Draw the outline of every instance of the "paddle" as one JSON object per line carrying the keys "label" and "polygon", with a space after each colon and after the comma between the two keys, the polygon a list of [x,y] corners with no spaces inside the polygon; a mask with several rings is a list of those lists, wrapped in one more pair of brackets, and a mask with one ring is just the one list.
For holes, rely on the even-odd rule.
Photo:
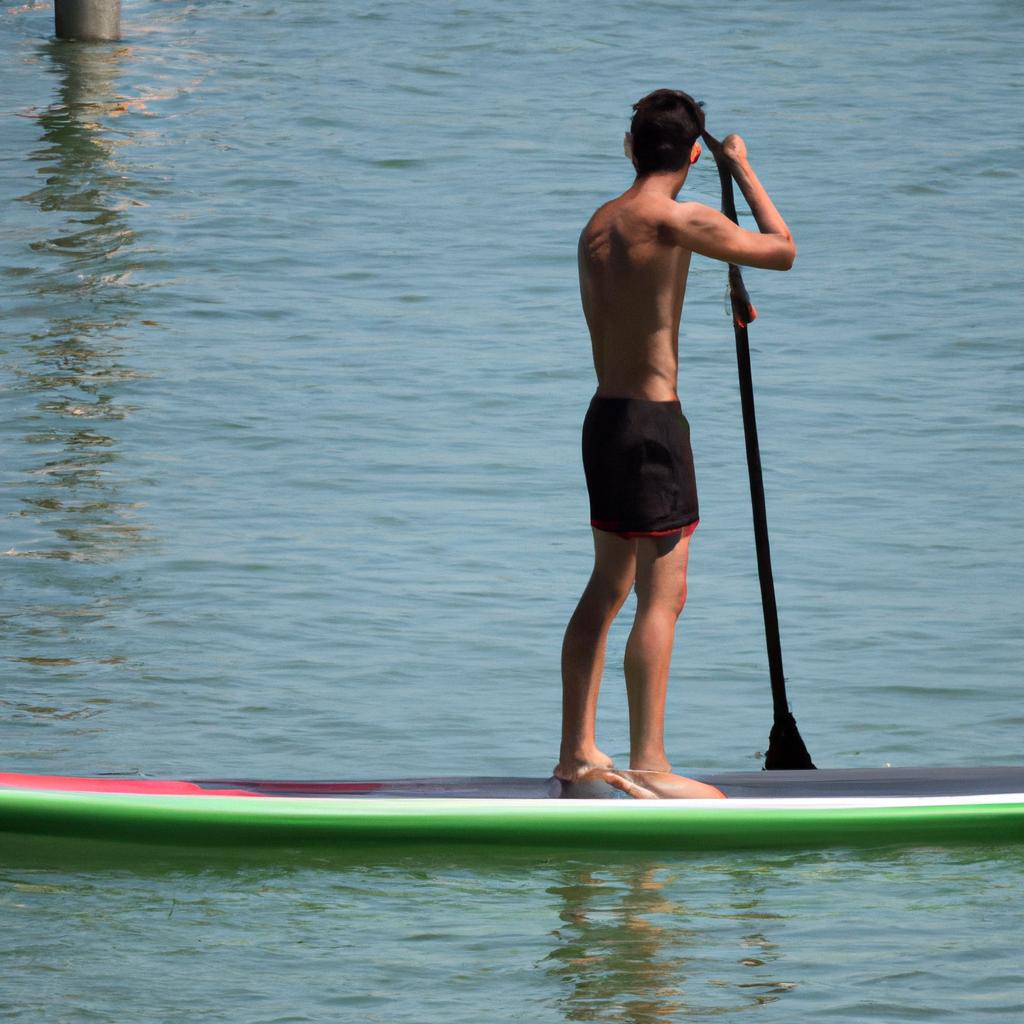
{"label": "paddle", "polygon": [[[777,610],[771,565],[763,483],[755,414],[747,325],[756,318],[756,311],[751,302],[738,266],[729,263],[728,278],[736,345],[739,380],[759,577],[774,711],[774,719],[764,766],[766,770],[789,769],[815,769],[814,765],[799,732],[787,699],[783,669]],[[704,136],[715,158],[721,184],[723,213],[738,224],[731,171],[717,140],[704,131]]]}

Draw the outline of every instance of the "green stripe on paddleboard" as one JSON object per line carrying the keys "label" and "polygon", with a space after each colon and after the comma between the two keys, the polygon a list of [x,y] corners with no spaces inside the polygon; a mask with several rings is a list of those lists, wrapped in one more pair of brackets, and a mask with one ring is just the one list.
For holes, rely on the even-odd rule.
{"label": "green stripe on paddleboard", "polygon": [[967,841],[1024,841],[1024,802],[938,804],[925,806],[806,808],[740,807],[724,801],[701,807],[615,800],[574,801],[401,798],[320,799],[122,795],[16,790],[0,790],[0,833],[125,840],[174,845],[291,845],[320,841],[339,846],[361,843],[495,843],[507,846],[540,845],[666,849],[728,849]]}

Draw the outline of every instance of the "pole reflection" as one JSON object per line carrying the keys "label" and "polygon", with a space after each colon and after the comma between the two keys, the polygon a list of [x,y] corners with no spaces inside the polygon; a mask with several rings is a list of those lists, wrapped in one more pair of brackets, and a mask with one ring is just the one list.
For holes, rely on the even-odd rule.
{"label": "pole reflection", "polygon": [[128,363],[130,332],[137,329],[142,299],[133,275],[142,267],[137,237],[125,212],[144,203],[153,186],[134,180],[118,149],[133,142],[130,132],[111,133],[108,122],[138,104],[116,94],[123,64],[132,57],[131,47],[52,42],[40,48],[40,57],[57,78],[55,103],[32,113],[41,128],[41,145],[27,156],[43,179],[43,186],[20,198],[46,215],[34,222],[28,245],[30,266],[9,268],[21,286],[16,393],[35,402],[21,402],[14,415],[23,442],[11,461],[20,469],[14,484],[21,503],[21,528],[8,556],[103,563],[123,557],[147,535],[138,516],[142,503],[131,496],[131,482],[118,476],[121,442],[112,426],[137,409],[118,394],[122,386],[143,376]]}
{"label": "pole reflection", "polygon": [[[141,241],[132,219],[164,188],[131,147],[153,133],[153,121],[123,115],[149,115],[142,100],[122,95],[124,73],[143,55],[132,46],[52,41],[35,46],[26,62],[39,82],[54,81],[42,104],[19,112],[39,126],[38,142],[23,154],[10,179],[32,169],[38,184],[13,203],[2,268],[11,302],[0,332],[9,382],[5,418],[5,536],[1,546],[10,598],[0,623],[11,652],[10,701],[0,701],[0,719],[12,725],[47,722],[50,745],[62,743],[61,737],[103,732],[92,720],[111,706],[115,676],[132,669],[116,624],[131,609],[138,578],[125,573],[125,559],[145,550],[152,537],[144,518],[146,476],[126,455],[144,373],[135,366],[141,334],[159,335],[147,302],[157,262]],[[26,750],[39,757],[48,740],[34,731],[22,733]]]}
{"label": "pole reflection", "polygon": [[[561,900],[561,926],[553,933],[558,944],[545,960],[546,971],[565,986],[562,1008],[566,1021],[620,1021],[629,1024],[668,1024],[692,1017],[741,1015],[780,998],[795,985],[774,977],[782,953],[769,937],[766,923],[778,918],[762,908],[756,874],[729,875],[719,867],[681,864],[668,865],[641,861],[603,866],[565,866],[560,882],[547,891]],[[683,900],[676,894],[693,890],[693,899]]]}

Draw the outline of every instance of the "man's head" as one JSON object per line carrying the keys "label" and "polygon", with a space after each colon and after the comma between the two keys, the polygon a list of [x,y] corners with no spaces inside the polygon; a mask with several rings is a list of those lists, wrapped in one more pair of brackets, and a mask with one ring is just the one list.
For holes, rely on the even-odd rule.
{"label": "man's head", "polygon": [[700,152],[699,144],[694,146],[704,129],[704,114],[700,103],[684,92],[659,88],[633,105],[634,115],[625,142],[627,155],[632,159],[638,175],[679,171],[695,162]]}

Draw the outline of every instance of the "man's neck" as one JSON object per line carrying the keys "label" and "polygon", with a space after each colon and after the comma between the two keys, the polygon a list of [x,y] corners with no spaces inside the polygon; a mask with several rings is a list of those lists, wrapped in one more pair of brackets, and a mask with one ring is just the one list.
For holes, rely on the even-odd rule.
{"label": "man's neck", "polygon": [[688,167],[678,171],[672,172],[654,173],[637,177],[629,191],[635,195],[647,194],[662,195],[672,199],[676,198],[686,180]]}

